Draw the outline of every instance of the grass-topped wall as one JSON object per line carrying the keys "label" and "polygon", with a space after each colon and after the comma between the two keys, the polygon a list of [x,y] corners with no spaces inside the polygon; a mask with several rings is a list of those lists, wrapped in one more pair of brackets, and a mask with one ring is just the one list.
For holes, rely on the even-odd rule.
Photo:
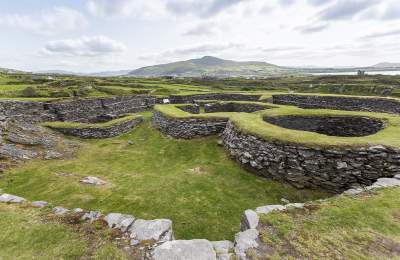
{"label": "grass-topped wall", "polygon": [[[390,177],[400,172],[400,116],[381,113],[302,109],[289,106],[268,105],[264,104],[266,109],[252,113],[239,113],[225,112],[192,114],[179,109],[175,105],[157,106],[153,118],[153,125],[164,133],[179,138],[189,138],[222,133],[224,144],[230,155],[246,168],[264,176],[289,183],[300,188],[323,188],[334,192],[341,191],[355,185],[369,185],[379,177]],[[291,124],[296,123],[296,127],[288,127],[275,122],[267,122],[284,118],[294,118],[287,121]],[[308,119],[302,122],[295,122],[299,119]]]}
{"label": "grass-topped wall", "polygon": [[[218,134],[223,132],[229,119],[234,113],[230,112],[202,113],[197,113],[201,111],[195,105],[156,105],[152,120],[153,127],[158,129],[165,134],[177,138],[189,139],[194,137]],[[271,106],[257,102],[242,102],[239,101],[235,102],[229,102],[230,104],[234,104],[238,107],[242,106],[248,110],[249,106],[256,106],[260,109],[269,109]]]}
{"label": "grass-topped wall", "polygon": [[142,116],[132,114],[128,114],[121,117],[107,122],[97,123],[89,123],[67,122],[51,122],[43,123],[43,125],[58,131],[66,135],[76,136],[81,138],[90,139],[107,138],[117,136],[127,132],[139,124],[143,120]]}

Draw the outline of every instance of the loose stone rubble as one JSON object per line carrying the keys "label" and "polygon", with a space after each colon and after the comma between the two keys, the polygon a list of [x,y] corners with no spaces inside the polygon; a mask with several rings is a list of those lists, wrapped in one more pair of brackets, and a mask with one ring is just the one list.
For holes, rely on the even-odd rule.
{"label": "loose stone rubble", "polygon": [[[300,209],[306,206],[302,203],[289,203],[285,205],[268,205],[257,207],[255,210],[249,209],[243,213],[240,225],[240,231],[235,235],[234,242],[226,241],[209,241],[204,239],[184,240],[174,240],[172,225],[172,221],[167,219],[146,220],[138,219],[131,215],[119,213],[110,213],[104,216],[101,212],[93,211],[87,211],[77,208],[71,210],[61,207],[54,207],[52,210],[54,214],[60,217],[68,217],[68,214],[79,214],[82,220],[91,223],[102,221],[110,228],[120,230],[124,238],[130,240],[130,247],[142,250],[151,250],[143,254],[145,260],[168,260],[172,259],[179,260],[207,260],[211,259],[222,260],[229,260],[233,259],[244,260],[250,260],[248,253],[258,256],[265,256],[265,246],[261,241],[259,237],[259,223],[260,215],[264,215],[276,211],[284,211],[290,209]],[[395,187],[400,187],[400,174],[392,178],[380,178],[370,186],[353,188],[342,194],[354,196],[360,193],[375,189]],[[0,191],[0,202],[9,203],[27,203],[26,199],[14,195],[4,194]],[[44,207],[51,206],[46,201],[37,201],[29,204],[33,207]],[[141,246],[141,242],[151,243],[150,247],[145,248]]]}
{"label": "loose stone rubble", "polygon": [[98,186],[101,186],[107,184],[107,182],[103,180],[100,179],[100,178],[92,176],[88,176],[88,177],[83,178],[85,179],[80,180],[81,183],[86,184]]}

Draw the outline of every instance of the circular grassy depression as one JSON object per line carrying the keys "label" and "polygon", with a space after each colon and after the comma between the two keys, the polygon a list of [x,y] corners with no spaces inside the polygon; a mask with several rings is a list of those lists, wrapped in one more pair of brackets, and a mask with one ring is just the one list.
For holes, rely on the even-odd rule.
{"label": "circular grassy depression", "polygon": [[381,131],[384,127],[384,122],[378,119],[359,116],[297,116],[289,115],[291,116],[264,117],[264,121],[271,124],[276,125],[283,128],[313,132],[329,136],[352,137],[359,137],[371,135]]}

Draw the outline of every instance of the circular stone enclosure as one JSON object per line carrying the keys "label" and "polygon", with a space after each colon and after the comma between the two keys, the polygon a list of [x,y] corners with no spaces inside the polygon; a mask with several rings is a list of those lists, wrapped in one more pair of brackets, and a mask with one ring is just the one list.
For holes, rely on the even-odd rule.
{"label": "circular stone enclosure", "polygon": [[227,102],[216,102],[212,103],[209,103],[204,105],[204,112],[207,113],[229,112],[233,112],[252,113],[258,111],[264,110],[270,108],[266,105],[264,105],[252,103],[247,103]]}
{"label": "circular stone enclosure", "polygon": [[299,130],[313,132],[330,136],[347,137],[362,137],[374,134],[382,130],[385,126],[384,122],[378,119],[360,116],[292,116],[264,117],[264,121],[284,128],[295,130]]}

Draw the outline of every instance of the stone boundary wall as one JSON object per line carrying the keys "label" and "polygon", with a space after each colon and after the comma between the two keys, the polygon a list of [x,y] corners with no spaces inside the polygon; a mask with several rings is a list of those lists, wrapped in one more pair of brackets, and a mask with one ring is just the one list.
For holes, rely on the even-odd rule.
{"label": "stone boundary wall", "polygon": [[349,188],[354,185],[369,185],[379,178],[384,177],[391,177],[400,172],[400,148],[392,148],[380,146],[373,146],[364,148],[328,149],[307,147],[306,145],[296,144],[284,144],[279,142],[262,140],[252,135],[240,133],[230,121],[222,135],[224,145],[231,156],[247,169],[251,170],[262,176],[269,177],[279,181],[287,182],[298,188],[322,188],[334,192],[339,192]]}
{"label": "stone boundary wall", "polygon": [[[151,220],[137,219],[133,215],[117,213],[110,213],[106,215],[98,211],[88,211],[80,208],[68,209],[61,207],[54,207],[49,203],[45,201],[37,201],[29,202],[25,198],[5,193],[0,189],[0,203],[28,205],[34,208],[51,208],[53,214],[61,218],[67,218],[79,219],[90,224],[102,222],[110,229],[118,230],[120,235],[114,239],[116,243],[121,242],[128,243],[128,247],[134,250],[140,249],[141,259],[162,260],[168,259],[187,260],[214,260],[231,259],[246,260],[250,259],[249,252],[253,260],[255,256],[258,260],[264,258],[269,255],[265,248],[265,244],[260,237],[261,231],[260,218],[273,212],[284,212],[290,210],[300,210],[305,208],[309,204],[314,202],[298,203],[290,203],[289,201],[284,205],[277,204],[261,206],[254,209],[248,209],[243,212],[240,222],[240,232],[236,233],[233,242],[227,240],[223,241],[211,241],[204,239],[182,240],[175,240],[173,229],[173,222],[168,219],[155,219]],[[392,178],[380,178],[370,186],[353,188],[345,191],[343,194],[347,196],[356,196],[370,190],[386,188],[400,187],[400,175],[396,175]]]}
{"label": "stone boundary wall", "polygon": [[198,105],[193,104],[193,105],[191,104],[189,105],[185,105],[177,106],[177,108],[183,111],[193,114],[200,114],[200,106]]}
{"label": "stone boundary wall", "polygon": [[240,112],[251,113],[257,111],[268,109],[268,107],[261,105],[258,104],[244,103],[224,102],[221,102],[217,103],[205,104],[204,108],[205,112],[205,113],[226,112]]}
{"label": "stone boundary wall", "polygon": [[400,114],[400,101],[394,99],[384,98],[355,97],[331,96],[305,95],[281,95],[273,95],[273,104],[290,105],[297,106],[301,108],[324,109],[344,110],[353,111],[357,111],[378,112],[387,113]]}
{"label": "stone boundary wall", "polygon": [[52,103],[48,104],[49,111],[57,117],[57,121],[62,121],[85,122],[83,123],[92,122],[96,122],[98,117],[105,114],[111,114],[120,115],[130,113],[135,113],[145,111],[151,109],[155,103],[155,98],[148,96],[142,96],[125,96],[90,99],[82,99],[64,102]]}
{"label": "stone boundary wall", "polygon": [[264,121],[284,128],[296,130],[308,131],[331,136],[354,137],[360,137],[375,134],[384,128],[384,122],[380,120],[372,118],[360,116],[297,116],[299,115],[292,116],[264,117]]}
{"label": "stone boundary wall", "polygon": [[152,123],[153,127],[160,130],[164,134],[177,138],[190,139],[195,137],[212,135],[222,133],[226,126],[228,119],[211,119],[195,118],[171,118],[164,116],[161,112],[155,111],[152,117]]}
{"label": "stone boundary wall", "polygon": [[43,102],[19,101],[13,101],[5,100],[0,102],[0,120],[3,121],[7,119],[11,119],[17,121],[30,122],[54,121],[56,119],[56,115],[52,113],[46,108],[48,104]]}
{"label": "stone boundary wall", "polygon": [[81,99],[51,103],[51,102],[14,101],[0,101],[0,120],[11,119],[19,121],[32,122],[57,121],[65,121],[82,122],[86,123],[91,122],[95,122],[99,116],[106,114],[115,114],[116,116],[128,113],[133,113],[145,111],[151,109],[155,103],[155,98],[148,96],[123,96],[121,97],[111,97],[88,99]]}
{"label": "stone boundary wall", "polygon": [[143,117],[137,117],[132,119],[112,125],[108,127],[102,128],[98,127],[98,128],[94,127],[80,128],[63,128],[51,127],[51,128],[60,132],[66,135],[74,136],[86,139],[95,139],[108,138],[118,136],[129,131],[138,125],[143,121]]}
{"label": "stone boundary wall", "polygon": [[173,95],[169,97],[169,99],[172,104],[176,104],[193,103],[197,100],[209,100],[230,101],[258,101],[261,97],[261,95],[245,95],[239,94],[219,93],[215,93],[213,94],[203,94],[193,95],[177,96]]}

